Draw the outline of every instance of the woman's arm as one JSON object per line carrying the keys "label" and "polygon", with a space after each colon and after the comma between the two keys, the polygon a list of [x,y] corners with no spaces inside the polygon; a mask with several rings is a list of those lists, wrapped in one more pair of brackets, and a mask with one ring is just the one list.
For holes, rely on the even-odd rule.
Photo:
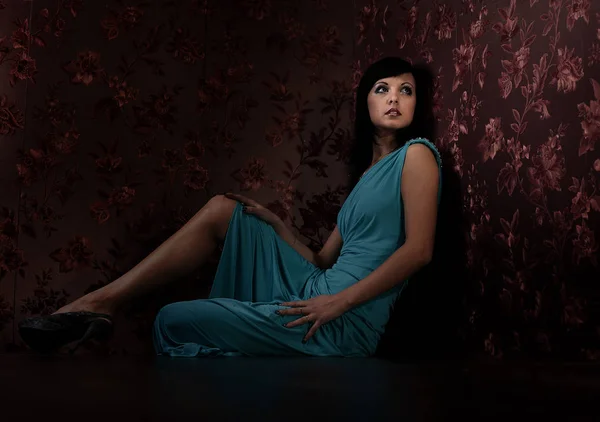
{"label": "woman's arm", "polygon": [[287,227],[280,217],[253,199],[241,195],[228,192],[224,196],[229,199],[234,200],[244,205],[243,212],[253,215],[272,226],[277,234],[307,260],[317,267],[324,269],[330,268],[337,259],[340,253],[342,245],[342,240],[337,225],[329,237],[326,243],[320,252],[316,253],[305,245],[298,241],[294,234]]}
{"label": "woman's arm", "polygon": [[439,181],[439,171],[437,163],[431,151],[427,146],[420,144],[412,144],[407,150],[402,176],[401,189],[404,203],[406,239],[405,243],[371,274],[353,285],[338,293],[339,297],[351,308],[368,301],[387,291],[416,272],[430,262],[433,251],[437,216],[437,200]]}
{"label": "woman's arm", "polygon": [[284,222],[280,220],[275,224],[273,224],[273,228],[280,237],[289,244],[306,259],[318,267],[324,269],[330,268],[337,259],[340,253],[342,245],[342,240],[337,225],[323,247],[320,252],[316,253],[297,239],[290,229],[286,226]]}

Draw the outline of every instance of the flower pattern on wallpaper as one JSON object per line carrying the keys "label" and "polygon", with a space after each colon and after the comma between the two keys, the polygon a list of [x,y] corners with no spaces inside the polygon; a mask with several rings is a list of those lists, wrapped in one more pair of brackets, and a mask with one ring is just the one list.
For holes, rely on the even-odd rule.
{"label": "flower pattern on wallpaper", "polygon": [[[518,355],[600,359],[600,295],[598,261],[600,94],[600,5],[590,0],[401,1],[361,0],[350,7],[340,0],[281,1],[247,0],[216,2],[211,0],[108,2],[105,7],[81,0],[33,1],[20,8],[0,2],[0,69],[6,81],[0,92],[0,135],[5,139],[23,139],[21,146],[2,150],[14,170],[11,182],[19,187],[18,198],[2,197],[0,221],[0,328],[6,331],[24,315],[51,313],[73,297],[113,281],[182,225],[214,194],[234,190],[263,200],[313,248],[321,247],[334,227],[338,211],[347,194],[345,170],[352,134],[354,92],[365,68],[383,55],[396,55],[427,64],[434,70],[434,109],[438,122],[437,146],[451,157],[450,167],[461,178],[464,214],[468,221],[466,261],[469,277],[463,303],[464,319],[456,332],[467,349],[500,358]],[[152,322],[154,308],[139,304],[123,318],[118,348],[135,348]],[[74,231],[69,222],[85,217],[85,226]]]}

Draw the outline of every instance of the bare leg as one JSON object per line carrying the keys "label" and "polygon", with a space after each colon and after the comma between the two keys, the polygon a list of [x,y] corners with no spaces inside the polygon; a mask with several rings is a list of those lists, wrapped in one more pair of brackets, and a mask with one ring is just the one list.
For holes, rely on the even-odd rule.
{"label": "bare leg", "polygon": [[191,272],[201,266],[211,255],[219,242],[224,240],[236,202],[218,194],[210,200],[179,230],[133,268],[109,284],[76,300],[72,303],[60,308],[56,313],[79,311],[87,311],[112,314],[124,303],[157,287],[168,283]]}

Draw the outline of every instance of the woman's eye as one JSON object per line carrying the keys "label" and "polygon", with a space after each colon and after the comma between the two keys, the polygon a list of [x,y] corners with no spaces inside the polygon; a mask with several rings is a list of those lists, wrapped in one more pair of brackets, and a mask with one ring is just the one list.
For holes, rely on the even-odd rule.
{"label": "woman's eye", "polygon": [[[388,92],[388,88],[385,86],[378,86],[380,87],[376,87],[375,92],[376,93]],[[408,95],[412,95],[412,90],[410,87],[406,86],[404,87],[402,87],[401,92],[403,92]]]}

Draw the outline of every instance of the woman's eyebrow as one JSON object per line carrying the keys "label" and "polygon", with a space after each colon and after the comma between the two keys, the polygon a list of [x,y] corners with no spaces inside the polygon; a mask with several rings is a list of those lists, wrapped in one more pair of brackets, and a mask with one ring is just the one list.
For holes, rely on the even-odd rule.
{"label": "woman's eyebrow", "polygon": [[[378,84],[390,85],[387,82],[383,81],[379,81],[375,84],[377,85]],[[404,82],[400,84],[403,85],[407,84],[411,86],[412,86],[412,83],[411,83],[407,81]]]}

